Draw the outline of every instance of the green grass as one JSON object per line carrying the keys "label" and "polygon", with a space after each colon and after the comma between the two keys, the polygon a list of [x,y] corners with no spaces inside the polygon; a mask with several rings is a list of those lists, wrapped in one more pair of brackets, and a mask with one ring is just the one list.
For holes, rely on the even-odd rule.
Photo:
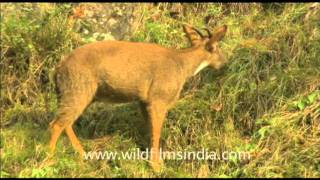
{"label": "green grass", "polygon": [[[196,4],[184,5],[185,13],[175,19],[170,16],[171,4],[160,4],[158,8],[148,9],[143,3],[136,6],[141,15],[141,24],[128,40],[135,41],[154,42],[167,47],[180,48],[188,46],[181,27],[182,23],[188,23],[200,28],[205,27],[213,28],[217,25],[228,24],[228,32],[221,45],[229,61],[228,66],[219,72],[209,70],[205,70],[186,83],[180,100],[169,112],[162,131],[161,144],[166,151],[198,151],[205,147],[211,151],[221,152],[225,151],[250,152],[251,160],[243,161],[234,158],[227,161],[198,161],[166,160],[163,171],[158,174],[152,172],[146,161],[140,160],[95,160],[82,162],[74,151],[65,134],[58,142],[56,155],[51,159],[46,159],[47,145],[49,137],[48,124],[54,118],[57,106],[52,77],[56,63],[67,53],[87,41],[88,37],[78,32],[65,20],[72,7],[67,4],[50,5],[41,4],[37,10],[30,10],[31,6],[27,4],[19,4],[15,5],[1,4],[3,9],[15,8],[9,13],[1,14],[1,134],[0,138],[1,170],[0,177],[320,177],[320,30],[319,12],[309,8],[312,4]],[[96,103],[87,109],[74,126],[76,133],[87,151],[99,150],[119,152],[147,147],[146,128],[137,104],[111,105]],[[204,19],[208,16],[214,16],[206,25]]]}

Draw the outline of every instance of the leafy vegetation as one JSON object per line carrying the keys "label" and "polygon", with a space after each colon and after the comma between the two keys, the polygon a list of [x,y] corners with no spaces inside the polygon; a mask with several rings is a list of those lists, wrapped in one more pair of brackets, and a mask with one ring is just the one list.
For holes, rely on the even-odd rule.
{"label": "leafy vegetation", "polygon": [[[164,170],[159,174],[153,173],[144,160],[80,161],[65,135],[59,140],[56,154],[53,159],[46,159],[46,147],[49,137],[47,129],[49,123],[54,117],[57,105],[52,78],[55,66],[59,60],[73,49],[87,42],[104,39],[107,34],[85,34],[78,31],[75,26],[89,26],[84,23],[72,21],[68,18],[72,9],[71,4],[41,4],[35,7],[30,4],[2,4],[1,23],[1,134],[0,139],[1,177],[320,177],[320,22],[319,3],[281,4],[183,4],[183,11],[174,16],[171,12],[172,4],[161,3],[151,8],[145,4],[136,4],[136,12],[141,20],[138,27],[127,40],[157,43],[167,47],[180,48],[188,46],[181,28],[181,23],[187,23],[199,28],[208,27],[212,28],[225,24],[229,25],[227,34],[220,46],[229,60],[228,66],[220,72],[206,70],[189,80],[184,88],[181,99],[169,113],[162,132],[161,142],[164,149],[168,151],[200,151],[203,147],[215,152],[232,151],[249,151],[252,157],[246,161],[232,159],[228,161],[166,160]],[[147,143],[144,124],[137,104],[111,105],[100,103],[94,103],[87,109],[74,126],[86,150],[121,151],[145,147]]]}

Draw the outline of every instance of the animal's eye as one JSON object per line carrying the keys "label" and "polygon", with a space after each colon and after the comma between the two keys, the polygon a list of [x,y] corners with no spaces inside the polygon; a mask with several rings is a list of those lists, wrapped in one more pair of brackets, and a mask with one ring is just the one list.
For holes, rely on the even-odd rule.
{"label": "animal's eye", "polygon": [[216,47],[215,44],[207,44],[205,47],[206,50],[212,53],[216,51]]}
{"label": "animal's eye", "polygon": [[206,50],[210,51],[208,52],[213,52],[213,47],[209,45],[207,47],[206,45]]}

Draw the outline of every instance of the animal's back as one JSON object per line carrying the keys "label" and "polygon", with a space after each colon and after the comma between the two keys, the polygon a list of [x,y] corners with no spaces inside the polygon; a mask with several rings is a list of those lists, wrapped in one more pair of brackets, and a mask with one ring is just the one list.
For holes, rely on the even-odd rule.
{"label": "animal's back", "polygon": [[71,68],[74,66],[83,66],[90,69],[96,73],[100,73],[99,69],[100,70],[105,71],[113,71],[114,73],[126,71],[127,72],[132,72],[136,73],[156,70],[161,65],[165,66],[166,64],[168,65],[172,62],[169,56],[173,53],[171,49],[164,48],[156,44],[146,43],[133,42],[119,41],[99,41],[82,46],[74,50],[66,60],[61,63],[62,66],[67,66]]}
{"label": "animal's back", "polygon": [[[61,76],[57,86],[61,86],[62,91],[73,91],[73,86],[79,86],[80,89],[97,83],[98,91],[97,95],[115,99],[129,99],[127,100],[138,98],[145,100],[148,98],[148,91],[154,79],[158,79],[169,80],[172,76],[176,76],[175,73],[178,68],[173,58],[171,58],[172,50],[167,49],[155,44],[145,43],[138,43],[118,41],[101,41],[99,42],[91,43],[78,48],[72,52],[68,58],[61,62],[57,69],[57,75]],[[171,71],[173,73],[167,73]]]}

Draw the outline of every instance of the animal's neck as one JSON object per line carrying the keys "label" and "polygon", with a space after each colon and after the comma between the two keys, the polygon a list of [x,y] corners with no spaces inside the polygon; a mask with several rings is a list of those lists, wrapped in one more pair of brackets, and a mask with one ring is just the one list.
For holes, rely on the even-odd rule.
{"label": "animal's neck", "polygon": [[181,55],[179,61],[181,61],[181,64],[182,68],[185,73],[185,75],[187,78],[195,75],[209,65],[206,56],[208,56],[201,51],[196,48],[194,48],[192,49],[181,50]]}

